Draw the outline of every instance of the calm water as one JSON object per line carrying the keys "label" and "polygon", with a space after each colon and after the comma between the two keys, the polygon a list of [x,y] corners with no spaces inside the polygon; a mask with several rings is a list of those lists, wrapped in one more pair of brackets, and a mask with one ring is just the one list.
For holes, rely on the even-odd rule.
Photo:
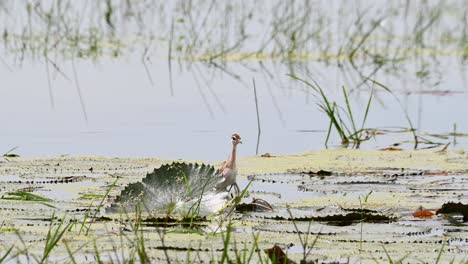
{"label": "calm water", "polygon": [[[64,17],[72,33],[77,28],[84,34],[91,28],[99,26],[98,53],[92,56],[78,57],[79,50],[89,50],[86,40],[73,52],[63,40],[66,28],[60,20],[52,22],[50,41],[44,44],[47,27],[40,15],[52,2],[47,1],[29,16],[24,1],[2,1],[2,13],[7,15],[0,29],[9,34],[0,49],[0,77],[0,153],[18,145],[17,153],[25,156],[75,154],[122,156],[153,156],[213,160],[222,159],[228,154],[230,133],[237,132],[243,137],[244,143],[239,150],[241,155],[255,155],[257,142],[257,120],[252,80],[256,80],[261,128],[259,153],[292,153],[323,148],[329,121],[317,106],[318,100],[307,87],[285,75],[290,73],[320,83],[331,99],[343,104],[341,85],[351,89],[351,105],[359,127],[372,85],[362,84],[363,77],[340,57],[325,58],[324,54],[336,54],[339,48],[351,50],[358,45],[346,46],[351,37],[344,33],[355,30],[361,38],[378,18],[386,17],[365,45],[366,52],[358,53],[356,63],[364,74],[389,86],[402,103],[413,123],[423,137],[459,148],[467,147],[467,140],[459,137],[453,145],[453,136],[445,139],[429,137],[425,133],[447,134],[455,130],[460,133],[468,132],[466,113],[468,71],[463,60],[467,50],[461,50],[458,41],[466,30],[458,22],[468,6],[462,1],[441,2],[411,6],[403,23],[404,1],[388,7],[373,7],[364,15],[368,2],[360,2],[341,6],[336,2],[328,3],[316,1],[309,7],[300,0],[282,12],[280,3],[262,3],[270,12],[262,18],[261,4],[249,4],[243,11],[241,4],[233,4],[231,12],[224,4],[214,4],[208,14],[211,3],[200,0],[198,7],[184,7],[182,3],[151,13],[160,3],[156,1],[139,1],[132,7],[125,6],[123,1],[112,1],[111,27],[106,21],[106,6],[87,2],[73,6],[70,1],[64,1],[59,17]],[[389,93],[375,86],[375,95],[365,127],[396,130],[408,126],[403,109]],[[421,13],[443,10],[440,18],[434,22],[418,48],[420,54],[408,56],[401,61],[379,67],[369,61],[377,55],[414,47],[415,43],[404,39],[414,33]],[[383,148],[412,138],[411,133],[390,133],[363,143],[362,148]],[[323,10],[321,27],[318,20],[305,20],[306,14],[301,13],[302,7],[318,14],[317,6]],[[257,50],[265,43],[266,48],[260,51],[266,57],[237,59],[244,54]],[[219,52],[224,42],[226,52],[221,58],[205,61],[203,56]],[[362,32],[346,25],[363,16]],[[300,39],[319,27],[325,28],[318,37]],[[297,27],[294,37],[301,40],[291,43],[287,26]],[[337,147],[340,142],[337,133],[332,133],[330,147]],[[167,63],[168,43],[173,38],[171,64]],[[286,27],[279,34],[272,30],[275,16],[278,20],[277,28]],[[224,31],[214,21],[225,14]],[[294,56],[285,57],[286,50],[295,43]],[[244,23],[247,36],[244,40],[238,28]],[[452,41],[441,41],[448,32],[453,32]],[[294,19],[302,20],[307,26],[298,28]],[[196,44],[180,51],[178,47],[192,42]],[[46,60],[40,45],[49,47]],[[81,21],[77,21],[78,14],[89,15]],[[124,16],[129,9],[134,16]],[[138,13],[144,23],[138,24]],[[275,40],[266,43],[269,36]],[[371,51],[374,57],[365,57]],[[326,49],[318,43],[332,47]],[[123,43],[117,50],[116,43]],[[423,26],[431,20],[421,22]]]}

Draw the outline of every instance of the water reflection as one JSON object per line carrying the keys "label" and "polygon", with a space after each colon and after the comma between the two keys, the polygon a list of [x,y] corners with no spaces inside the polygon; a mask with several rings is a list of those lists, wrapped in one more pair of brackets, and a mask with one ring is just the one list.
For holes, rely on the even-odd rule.
{"label": "water reflection", "polygon": [[[419,2],[404,1],[381,5],[366,2],[316,1],[261,1],[257,2],[177,1],[169,3],[153,0],[117,1],[39,1],[33,2],[1,1],[0,12],[5,19],[0,59],[3,84],[0,88],[1,131],[0,150],[20,145],[19,153],[26,155],[57,154],[84,154],[136,156],[146,155],[202,159],[218,159],[224,156],[226,137],[237,131],[246,139],[240,154],[286,153],[323,148],[330,121],[318,108],[316,95],[305,85],[294,81],[286,75],[291,74],[320,83],[331,100],[343,105],[342,85],[348,89],[356,120],[361,120],[371,88],[376,92],[365,127],[381,131],[388,127],[408,127],[410,119],[419,136],[433,142],[447,143],[454,140],[444,137],[432,137],[431,134],[460,134],[456,147],[467,147],[462,133],[468,131],[468,125],[463,117],[463,104],[466,100],[466,48],[467,8],[463,1]],[[380,148],[413,139],[412,133],[378,135],[361,146],[365,148]],[[258,114],[261,118],[261,140],[259,130],[252,78],[256,79]],[[330,135],[331,145],[340,145],[340,137],[334,132]],[[381,89],[371,79],[390,87],[392,93]]]}

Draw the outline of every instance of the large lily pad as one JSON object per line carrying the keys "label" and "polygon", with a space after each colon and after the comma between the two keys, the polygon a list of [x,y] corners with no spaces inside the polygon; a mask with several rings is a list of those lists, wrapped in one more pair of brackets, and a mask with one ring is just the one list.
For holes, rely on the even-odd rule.
{"label": "large lily pad", "polygon": [[149,212],[157,211],[167,213],[175,212],[179,209],[183,208],[188,210],[194,206],[200,205],[199,214],[212,213],[224,205],[228,193],[217,191],[216,184],[224,178],[217,172],[214,167],[209,165],[192,163],[175,163],[163,165],[147,175],[142,181],[130,184],[121,191],[120,195],[117,196],[115,201],[108,210],[110,212],[119,212],[122,208],[127,212],[135,210],[136,206],[141,206],[142,209]]}

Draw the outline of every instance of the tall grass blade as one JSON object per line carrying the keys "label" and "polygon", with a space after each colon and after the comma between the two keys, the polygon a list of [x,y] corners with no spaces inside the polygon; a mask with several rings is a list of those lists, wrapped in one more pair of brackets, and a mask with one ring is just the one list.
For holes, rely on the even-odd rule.
{"label": "tall grass blade", "polygon": [[414,149],[417,149],[418,145],[418,137],[416,133],[416,129],[415,129],[407,111],[397,96],[393,93],[391,89],[379,82],[375,80],[368,78],[366,79],[368,80],[382,88],[391,94],[399,104],[403,111],[405,115],[405,117],[409,125],[415,141]]}
{"label": "tall grass blade", "polygon": [[232,229],[231,224],[231,220],[229,220],[229,222],[226,228],[227,228],[225,234],[226,232],[226,237],[223,232],[222,234],[223,244],[224,245],[223,252],[221,259],[219,263],[228,263],[230,262],[228,253],[229,247],[229,241],[230,243]]}
{"label": "tall grass blade", "polygon": [[69,246],[67,242],[64,241],[65,246],[68,254],[72,263],[74,264],[78,264],[77,263]]}
{"label": "tall grass blade", "polygon": [[346,105],[349,117],[350,117],[350,121],[351,121],[354,132],[356,132],[357,131],[354,119],[350,105],[350,104],[347,92],[344,85],[343,87],[342,85],[342,89],[345,100]]}
{"label": "tall grass blade", "polygon": [[0,256],[0,263],[3,263],[11,252],[13,250],[14,246],[13,244],[5,253],[1,258]]}
{"label": "tall grass blade", "polygon": [[385,253],[387,257],[387,259],[389,263],[390,264],[394,264],[394,263],[391,257],[387,251],[384,245],[382,245],[382,249],[383,248]]}
{"label": "tall grass blade", "polygon": [[115,186],[119,178],[116,178],[109,188],[107,190],[105,194],[101,200],[97,208],[87,229],[85,235],[88,235],[90,229],[92,224],[93,224],[97,215],[101,208],[104,203],[105,200],[108,196],[110,192]]}
{"label": "tall grass blade", "polygon": [[73,222],[69,222],[68,224],[64,226],[65,219],[65,215],[60,221],[60,224],[57,226],[55,230],[53,230],[53,225],[55,217],[54,213],[51,218],[50,226],[46,239],[42,257],[39,261],[39,263],[46,263],[49,256],[52,251],[64,235],[70,228],[74,223]]}
{"label": "tall grass blade", "polygon": [[439,248],[439,252],[436,259],[435,264],[438,264],[440,261],[442,255],[444,251],[445,243],[445,241],[443,241],[440,250]]}
{"label": "tall grass blade", "polygon": [[364,128],[364,126],[367,119],[371,103],[373,98],[374,88],[372,88],[371,91],[367,104],[364,117],[363,118],[362,124],[361,127],[361,132]]}

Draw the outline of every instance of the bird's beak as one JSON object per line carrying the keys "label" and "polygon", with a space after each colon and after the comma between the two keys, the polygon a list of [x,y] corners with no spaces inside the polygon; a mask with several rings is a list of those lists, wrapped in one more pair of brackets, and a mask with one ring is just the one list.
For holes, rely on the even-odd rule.
{"label": "bird's beak", "polygon": [[242,140],[239,139],[239,143],[242,144]]}

